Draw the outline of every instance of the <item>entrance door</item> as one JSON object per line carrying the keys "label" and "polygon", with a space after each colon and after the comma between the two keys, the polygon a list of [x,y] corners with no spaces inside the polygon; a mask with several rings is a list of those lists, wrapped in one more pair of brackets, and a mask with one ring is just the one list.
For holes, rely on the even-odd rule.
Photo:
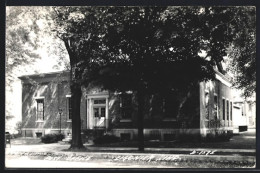
{"label": "entrance door", "polygon": [[104,99],[95,99],[94,102],[93,109],[94,125],[95,128],[105,128],[106,124],[105,122],[106,112],[106,100]]}

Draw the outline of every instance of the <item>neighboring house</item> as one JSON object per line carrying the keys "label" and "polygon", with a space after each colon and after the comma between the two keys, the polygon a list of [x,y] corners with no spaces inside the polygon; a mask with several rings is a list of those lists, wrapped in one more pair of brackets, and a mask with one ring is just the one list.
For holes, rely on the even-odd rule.
{"label": "neighboring house", "polygon": [[[175,139],[179,134],[188,134],[205,137],[208,134],[223,133],[232,132],[233,128],[233,105],[230,79],[217,71],[216,74],[216,81],[202,82],[195,87],[186,98],[181,108],[179,102],[173,95],[169,95],[167,98],[163,98],[159,95],[152,95],[146,98],[144,116],[144,131],[145,139],[162,140],[166,141]],[[67,134],[71,133],[71,113],[69,81],[69,72],[58,72],[54,73],[31,75],[18,77],[22,80],[22,135],[28,137],[38,137],[50,133],[57,133],[61,130],[62,133]],[[81,126],[83,133],[89,129],[109,132],[125,140],[133,139],[137,139],[137,105],[135,93],[130,91],[123,94],[107,91],[103,91],[99,88],[93,86],[88,88],[84,88],[81,101]],[[62,111],[61,117],[59,111],[60,107]]]}
{"label": "neighboring house", "polygon": [[234,133],[237,133],[250,130],[255,130],[256,124],[255,125],[256,119],[256,105],[254,101],[247,101],[240,98],[234,98],[234,108],[233,106],[234,114],[234,123],[233,125],[234,129]]}

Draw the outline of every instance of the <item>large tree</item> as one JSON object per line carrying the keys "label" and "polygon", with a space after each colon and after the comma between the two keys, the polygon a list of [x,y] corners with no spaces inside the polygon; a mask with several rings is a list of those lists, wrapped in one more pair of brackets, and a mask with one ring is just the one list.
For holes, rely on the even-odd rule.
{"label": "large tree", "polygon": [[82,74],[91,63],[94,60],[100,57],[102,51],[101,46],[102,37],[101,36],[103,31],[100,24],[106,19],[103,17],[102,8],[82,7],[53,7],[54,12],[54,17],[55,25],[54,30],[58,37],[63,41],[69,56],[70,64],[70,83],[72,106],[72,136],[71,149],[76,149],[83,148],[81,137],[81,126],[80,107],[82,92],[82,86],[84,80]]}
{"label": "large tree", "polygon": [[[215,75],[215,68],[224,73],[221,63],[226,53],[226,49],[234,39],[234,30],[229,25],[233,20],[239,9],[235,8],[205,7],[135,7],[111,7],[105,10],[108,23],[103,24],[106,30],[102,43],[104,48],[101,57],[92,62],[87,68],[84,76],[86,83],[95,82],[106,89],[125,92],[123,91],[131,90],[136,93],[138,102],[138,128],[139,148],[140,152],[144,150],[143,120],[144,100],[146,95],[155,94],[160,94],[164,96],[171,94],[179,99],[179,111],[190,94],[190,90],[196,86],[199,82],[214,79]],[[199,53],[204,50],[208,55],[199,57]]]}
{"label": "large tree", "polygon": [[[58,35],[64,42],[70,58],[71,72],[72,112],[73,116],[72,121],[72,148],[77,148],[82,147],[80,135],[80,108],[81,86],[94,83],[112,91],[123,91],[132,90],[137,94],[138,102],[138,122],[139,150],[144,150],[143,137],[143,108],[145,95],[158,93],[165,95],[171,93],[182,99],[180,102],[180,108],[189,95],[190,89],[202,81],[214,79],[215,75],[214,71],[216,67],[220,72],[225,73],[221,65],[227,49],[234,42],[239,26],[239,20],[234,20],[240,16],[243,7],[55,7],[56,17],[56,31]],[[206,51],[206,56],[201,56],[197,55],[202,51]]]}

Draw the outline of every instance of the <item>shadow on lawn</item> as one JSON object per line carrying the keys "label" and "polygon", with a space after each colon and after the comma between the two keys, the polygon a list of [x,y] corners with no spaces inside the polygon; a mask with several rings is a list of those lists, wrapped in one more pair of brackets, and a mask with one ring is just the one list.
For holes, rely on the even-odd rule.
{"label": "shadow on lawn", "polygon": [[[173,141],[164,142],[160,141],[145,141],[145,147],[148,148],[212,148],[231,149],[255,149],[256,147],[256,140],[253,138],[247,138],[245,139],[240,136],[233,136],[229,141],[221,142],[203,142],[195,141],[191,142]],[[93,145],[91,146],[100,147],[137,147],[138,145],[138,141],[123,141],[125,142],[121,142],[106,144]]]}

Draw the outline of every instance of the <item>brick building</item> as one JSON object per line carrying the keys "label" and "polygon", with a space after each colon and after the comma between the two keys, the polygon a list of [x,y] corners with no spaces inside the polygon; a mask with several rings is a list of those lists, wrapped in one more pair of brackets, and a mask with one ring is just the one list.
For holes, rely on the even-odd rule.
{"label": "brick building", "polygon": [[[230,80],[221,73],[216,72],[216,81],[202,82],[196,87],[194,87],[186,101],[180,109],[179,102],[173,95],[163,98],[159,95],[152,95],[146,98],[144,116],[144,131],[145,139],[170,140],[174,139],[181,134],[185,134],[204,137],[208,134],[223,133],[233,130],[233,118],[232,109],[233,105]],[[38,137],[50,133],[59,133],[59,130],[66,135],[71,132],[71,114],[69,80],[69,72],[56,72],[45,74],[30,75],[18,77],[22,80],[22,135],[28,137]],[[81,126],[83,132],[88,129],[104,131],[109,132],[123,139],[133,139],[137,138],[137,105],[135,93],[130,91],[123,94],[107,91],[103,91],[99,88],[92,86],[88,88],[83,88],[83,92],[81,100]],[[63,110],[59,115],[59,109]]]}

